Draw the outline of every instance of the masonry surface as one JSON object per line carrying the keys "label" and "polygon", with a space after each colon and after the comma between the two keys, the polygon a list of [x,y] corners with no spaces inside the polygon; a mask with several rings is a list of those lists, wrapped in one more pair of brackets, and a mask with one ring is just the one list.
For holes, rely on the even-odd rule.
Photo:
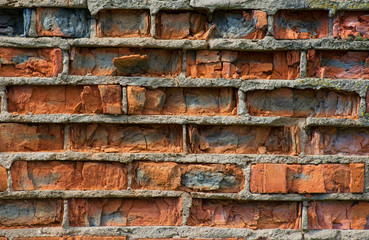
{"label": "masonry surface", "polygon": [[126,1],[104,0],[2,0],[0,8],[0,240],[170,240],[258,240],[369,239],[369,91],[369,1],[343,0],[231,0],[142,0]]}

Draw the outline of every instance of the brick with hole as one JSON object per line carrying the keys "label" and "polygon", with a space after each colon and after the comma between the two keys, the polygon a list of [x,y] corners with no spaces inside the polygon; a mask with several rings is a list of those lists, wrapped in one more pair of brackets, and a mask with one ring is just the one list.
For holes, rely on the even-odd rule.
{"label": "brick with hole", "polygon": [[62,219],[63,213],[63,204],[62,200],[58,199],[31,199],[27,200],[0,200],[0,228],[19,228],[42,227],[54,227],[61,226]]}
{"label": "brick with hole", "polygon": [[364,190],[364,183],[365,173],[364,164],[328,164],[310,165],[288,164],[254,164],[251,168],[251,173],[250,188],[252,193],[297,193],[301,194],[308,193],[362,193]]}
{"label": "brick with hole", "polygon": [[12,123],[0,123],[0,152],[26,152],[49,151],[59,151],[63,150],[64,138],[64,126],[59,124],[34,124]]}
{"label": "brick with hole", "polygon": [[45,86],[41,85],[37,86],[34,85],[30,86],[11,86],[7,88],[8,110],[10,112],[20,114],[55,114],[64,113],[75,114],[79,113],[92,114],[122,114],[122,98],[121,87],[118,85],[101,85],[79,86],[66,86],[61,85]]}
{"label": "brick with hole", "polygon": [[274,16],[274,35],[276,39],[305,39],[324,38],[328,38],[328,11],[322,10],[279,10]]}
{"label": "brick with hole", "polygon": [[183,151],[182,142],[182,126],[178,125],[130,125],[108,124],[72,124],[70,128],[70,149],[76,151],[84,151],[103,152],[107,153],[111,152],[122,153],[126,152],[133,153],[179,153]]}
{"label": "brick with hole", "polygon": [[111,162],[89,162],[53,161],[34,161],[30,162],[24,161],[15,161],[11,167],[12,182],[13,190],[17,191],[32,190],[125,190],[127,187],[127,170],[123,163]]}
{"label": "brick with hole", "polygon": [[300,52],[296,51],[257,52],[241,52],[222,50],[199,50],[197,51],[188,51],[187,60],[187,76],[194,78],[215,78],[238,79],[294,79],[298,78],[299,74]]}
{"label": "brick with hole", "polygon": [[282,154],[295,155],[299,153],[299,133],[297,127],[279,127],[257,126],[232,126],[228,125],[224,126],[216,125],[189,125],[188,128],[188,142],[187,142],[190,153],[211,153],[234,154]]}
{"label": "brick with hole", "polygon": [[98,12],[97,19],[97,36],[100,37],[150,37],[150,15],[148,10],[130,10],[112,9],[110,10],[102,10]]}
{"label": "brick with hole", "polygon": [[360,102],[360,98],[358,94],[353,92],[347,92],[322,89],[318,90],[308,89],[301,89],[279,88],[281,89],[267,90],[258,90],[246,92],[246,103],[249,114],[255,116],[275,116],[298,117],[324,117],[347,118],[357,118]]}
{"label": "brick with hole", "polygon": [[237,111],[237,93],[235,89],[231,88],[165,88],[151,89],[138,86],[128,86],[127,89],[128,111],[129,114],[179,115],[235,115]]}
{"label": "brick with hole", "polygon": [[340,39],[361,40],[368,40],[369,36],[369,11],[340,11],[334,16],[333,23],[333,36]]}
{"label": "brick with hole", "polygon": [[241,168],[233,165],[207,164],[209,165],[199,164],[181,164],[170,162],[161,163],[143,162],[138,162],[134,164],[134,174],[132,184],[133,189],[162,190],[178,190],[187,191],[224,192],[238,192],[243,188],[244,180],[244,176]]}
{"label": "brick with hole", "polygon": [[69,221],[70,225],[75,227],[102,226],[177,226],[182,224],[182,213],[181,200],[178,198],[150,198],[136,199],[132,198],[124,199],[115,198],[111,199],[69,199]]}
{"label": "brick with hole", "polygon": [[35,49],[37,48],[12,48],[0,47],[0,77],[55,77],[62,72],[63,68],[63,55],[61,49],[43,48]]}
{"label": "brick with hole", "polygon": [[369,215],[369,203],[362,201],[311,201],[308,205],[308,219],[309,229],[339,229],[346,230],[350,229],[357,230],[369,229],[367,222]]}
{"label": "brick with hole", "polygon": [[91,17],[87,9],[65,8],[37,8],[37,15],[36,19],[37,29],[38,36],[46,36],[65,37],[78,38],[85,37],[89,37],[90,33],[90,19]]}
{"label": "brick with hole", "polygon": [[201,226],[235,228],[268,229],[277,228],[284,229],[301,229],[301,204],[298,202],[268,202],[243,201],[225,200],[199,199],[193,199],[188,222],[188,226]]}
{"label": "brick with hole", "polygon": [[178,50],[154,49],[124,48],[72,48],[70,52],[70,75],[85,75],[110,76],[141,76],[160,77],[164,76],[169,77],[174,77],[180,74],[182,69],[182,52]]}

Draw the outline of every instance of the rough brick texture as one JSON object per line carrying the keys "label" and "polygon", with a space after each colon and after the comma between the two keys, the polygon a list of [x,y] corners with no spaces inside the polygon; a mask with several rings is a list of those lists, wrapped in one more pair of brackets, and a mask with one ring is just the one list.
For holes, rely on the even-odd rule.
{"label": "rough brick texture", "polygon": [[316,11],[318,10],[310,11],[300,11],[280,10],[274,17],[274,35],[276,39],[301,39],[320,38],[324,38],[328,37],[328,11]]}
{"label": "rough brick texture", "polygon": [[119,163],[95,162],[70,162],[62,161],[38,162],[17,161],[12,164],[11,170],[13,189],[17,191],[20,190],[93,190],[97,189],[106,190],[123,190],[127,188],[127,171],[124,165]]}
{"label": "rough brick texture", "polygon": [[167,190],[201,191],[224,192],[236,192],[243,188],[243,179],[244,177],[241,169],[231,165],[219,165],[215,164],[207,165],[183,164],[171,163],[161,163],[139,162],[135,164],[134,169],[133,188],[140,189]]}
{"label": "rough brick texture", "polygon": [[75,113],[100,114],[98,113],[117,114],[122,114],[121,87],[118,85],[93,85],[91,86],[12,86],[8,88],[8,111],[13,113],[24,114],[46,114],[67,113],[71,114]]}
{"label": "rough brick texture", "polygon": [[63,57],[61,49],[51,49],[47,48],[41,49],[8,48],[0,47],[0,65],[1,69],[0,73],[0,77],[54,77],[61,73],[63,68]]}
{"label": "rough brick texture", "polygon": [[280,88],[282,89],[271,90],[251,91],[246,94],[247,100],[246,102],[248,111],[251,115],[260,116],[276,116],[299,117],[307,117],[311,116],[318,117],[338,117],[357,118],[360,100],[358,95],[354,93],[350,93],[326,90],[296,89]]}
{"label": "rough brick texture", "polygon": [[100,37],[150,37],[150,18],[149,11],[145,10],[103,10],[99,12],[97,17],[98,21],[97,28],[97,36]]}
{"label": "rough brick texture", "polygon": [[250,188],[252,192],[259,193],[328,193],[339,192],[337,193],[347,192],[360,193],[364,191],[364,164],[322,164],[318,165],[274,164],[257,164],[252,166],[251,173]]}
{"label": "rough brick texture", "polygon": [[181,225],[182,221],[182,211],[180,205],[181,201],[177,198],[155,198],[151,199],[73,199],[69,200],[69,221],[72,226],[142,226],[161,225],[170,226]]}
{"label": "rough brick texture", "polygon": [[151,89],[135,86],[128,86],[127,90],[128,110],[129,114],[181,115],[234,115],[237,110],[236,105],[237,103],[235,90],[231,88],[171,88]]}
{"label": "rough brick texture", "polygon": [[235,0],[136,0],[123,1],[85,0],[1,0],[0,5],[0,240],[263,240],[327,239],[332,240],[369,239],[369,232],[356,230],[369,229],[368,159],[369,153],[369,14],[367,1],[347,0],[287,0],[257,1]]}
{"label": "rough brick texture", "polygon": [[187,56],[187,76],[195,78],[206,78],[253,79],[296,79],[299,75],[299,69],[300,53],[296,51],[272,52],[273,53],[261,52],[245,52],[204,50],[200,50],[198,51],[190,51]]}
{"label": "rough brick texture", "polygon": [[297,154],[299,150],[298,129],[294,128],[245,126],[200,126],[189,126],[188,129],[188,144],[191,153],[226,153],[257,154]]}
{"label": "rough brick texture", "polygon": [[299,203],[293,202],[244,202],[220,200],[216,200],[194,199],[192,205],[188,224],[192,226],[206,226],[221,227],[240,228],[263,229],[275,228],[288,229],[299,229],[301,226],[301,213],[299,209]]}

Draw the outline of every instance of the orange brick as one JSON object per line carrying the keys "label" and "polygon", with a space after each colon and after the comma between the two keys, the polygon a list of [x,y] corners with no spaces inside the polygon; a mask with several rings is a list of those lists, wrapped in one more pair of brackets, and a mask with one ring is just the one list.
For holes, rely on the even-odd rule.
{"label": "orange brick", "polygon": [[276,164],[257,164],[252,165],[250,185],[251,191],[255,193],[336,193],[362,193],[364,190],[364,164],[322,164],[318,165]]}
{"label": "orange brick", "polygon": [[152,226],[177,226],[182,224],[182,217],[181,200],[177,198],[154,198],[150,199],[144,198],[146,199],[71,199],[69,202],[69,221],[71,226]]}
{"label": "orange brick", "polygon": [[301,208],[300,203],[296,202],[246,202],[227,200],[194,199],[193,200],[188,221],[188,225],[193,226],[207,226],[216,227],[239,228],[264,229],[278,228],[285,229],[301,229]]}
{"label": "orange brick", "polygon": [[369,202],[339,201],[315,201],[309,202],[308,209],[308,217],[309,229],[352,229],[356,230],[365,229],[369,229],[367,224],[367,220],[369,216]]}
{"label": "orange brick", "polygon": [[0,164],[0,191],[6,191],[8,187],[8,176],[7,169],[6,169],[2,166]]}
{"label": "orange brick", "polygon": [[56,161],[34,161],[30,162],[22,161],[15,161],[11,167],[11,172],[13,184],[13,189],[17,191],[20,190],[93,190],[97,189],[102,190],[124,190],[127,186],[127,171],[123,164],[112,162],[78,162]]}
{"label": "orange brick", "polygon": [[360,40],[369,38],[369,12],[365,11],[349,11],[343,12],[341,11],[336,14],[333,20],[333,35],[335,38],[348,39],[353,38],[351,39],[356,39]]}

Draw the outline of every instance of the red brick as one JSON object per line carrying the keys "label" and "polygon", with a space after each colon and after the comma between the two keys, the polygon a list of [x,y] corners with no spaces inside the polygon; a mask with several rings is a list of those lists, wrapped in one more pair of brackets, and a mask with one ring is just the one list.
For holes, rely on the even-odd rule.
{"label": "red brick", "polygon": [[50,49],[46,48],[42,49],[22,48],[0,48],[0,77],[54,77],[61,73],[63,68],[63,55],[61,49]]}
{"label": "red brick", "polygon": [[243,188],[244,180],[242,169],[232,165],[227,165],[211,164],[207,165],[193,164],[179,164],[171,162],[158,163],[146,162],[137,162],[134,166],[134,173],[132,185],[132,188],[137,189],[162,190],[172,190],[195,191],[228,192],[238,192]]}
{"label": "red brick", "polygon": [[328,38],[328,11],[320,10],[308,11],[300,10],[296,11],[286,10],[279,10],[274,16],[274,35],[276,39],[301,39],[324,38]]}
{"label": "red brick", "polygon": [[365,173],[364,164],[322,164],[318,165],[278,164],[257,164],[252,165],[251,172],[250,188],[252,193],[338,193],[362,193],[364,190],[364,183]]}
{"label": "red brick", "polygon": [[38,36],[47,36],[70,37],[89,37],[90,29],[90,19],[91,17],[87,9],[65,8],[37,8],[36,23],[37,30]]}
{"label": "red brick", "polygon": [[334,117],[357,118],[360,101],[360,98],[358,94],[351,92],[344,92],[329,90],[318,90],[306,89],[302,90],[298,89],[280,88],[281,89],[269,90],[264,90],[250,91],[245,94],[247,99],[246,103],[249,114],[255,116],[275,116],[298,117]]}
{"label": "red brick", "polygon": [[88,74],[97,75],[112,75],[135,76],[152,76],[156,77],[167,76],[176,76],[180,74],[182,67],[182,52],[178,50],[146,49],[130,48],[72,48],[70,55],[70,74],[75,75],[84,75]]}
{"label": "red brick", "polygon": [[309,202],[308,209],[308,217],[309,229],[353,229],[357,230],[364,229],[369,229],[367,222],[369,215],[369,202],[337,201],[315,201]]}
{"label": "red brick", "polygon": [[39,199],[35,200],[0,200],[0,228],[17,228],[38,227],[48,226],[47,227],[61,226],[61,224],[63,213],[63,204],[62,200],[56,199]]}
{"label": "red brick", "polygon": [[8,176],[7,169],[0,165],[0,191],[6,191],[8,187]]}
{"label": "red brick", "polygon": [[330,78],[355,79],[369,79],[369,70],[368,66],[369,58],[369,52],[357,51],[321,51],[309,50],[307,56],[307,75],[310,77],[326,78]]}
{"label": "red brick", "polygon": [[15,240],[63,240],[63,238],[61,237],[22,237],[18,238],[12,238]]}
{"label": "red brick", "polygon": [[189,51],[187,57],[187,76],[195,78],[205,78],[250,79],[296,79],[299,75],[300,52],[296,51],[264,52],[244,52],[205,50],[199,50],[197,51]]}
{"label": "red brick", "polygon": [[301,229],[301,208],[300,203],[296,202],[246,202],[226,200],[193,199],[188,221],[188,225],[193,226],[207,226],[216,227],[239,228],[264,229],[278,228],[283,229]]}
{"label": "red brick", "polygon": [[232,115],[236,114],[237,110],[236,90],[232,88],[165,88],[151,89],[135,86],[128,86],[127,88],[128,110],[129,114],[153,114],[158,115],[162,114],[167,115]]}
{"label": "red brick", "polygon": [[333,35],[335,38],[348,39],[351,37],[360,40],[369,38],[369,12],[361,11],[349,11],[345,12],[341,12],[337,13],[333,20]]}
{"label": "red brick", "polygon": [[106,124],[72,124],[70,130],[70,141],[71,149],[77,151],[115,152],[129,152],[133,153],[144,152],[170,152],[177,153],[182,152],[182,127],[179,125],[128,125]]}
{"label": "red brick", "polygon": [[308,139],[307,143],[305,147],[305,153],[313,155],[330,155],[334,154],[345,155],[369,155],[369,129],[365,128],[342,128],[330,127],[327,126],[323,127],[312,127],[308,132]]}
{"label": "red brick", "polygon": [[64,139],[63,134],[63,126],[55,124],[32,124],[4,123],[0,123],[0,142],[3,144],[0,144],[0,152],[21,152],[44,151],[57,151],[63,149],[63,143]]}
{"label": "red brick", "polygon": [[30,162],[24,161],[17,161],[12,164],[11,169],[13,188],[15,191],[24,190],[103,190],[125,190],[127,187],[127,170],[123,164],[114,162],[80,162],[58,161],[34,161]]}
{"label": "red brick", "polygon": [[262,39],[265,37],[267,30],[267,13],[259,10],[233,10],[231,11],[219,10],[214,12],[212,16],[212,20],[210,24],[216,25],[216,30],[213,31],[212,34],[215,38],[227,38],[258,39]]}
{"label": "red brick", "polygon": [[62,86],[12,86],[7,88],[8,111],[12,113],[23,114],[35,114],[82,113],[91,113],[122,114],[121,86],[117,85],[80,86]]}
{"label": "red brick", "polygon": [[189,125],[188,128],[188,145],[190,153],[212,153],[243,154],[298,154],[299,150],[299,133],[297,127],[286,127],[236,126],[209,126],[203,125],[193,126]]}
{"label": "red brick", "polygon": [[164,12],[160,12],[157,16],[157,21],[156,25],[157,27],[156,32],[157,38],[166,39],[181,39],[185,38],[196,39],[204,39],[204,36],[208,29],[207,22],[207,18],[205,13],[202,12],[166,11]]}
{"label": "red brick", "polygon": [[177,226],[182,224],[182,217],[181,200],[178,198],[153,198],[149,199],[145,198],[146,199],[71,199],[69,202],[69,221],[71,226],[152,226]]}
{"label": "red brick", "polygon": [[113,10],[102,10],[98,12],[97,19],[97,36],[100,37],[150,37],[150,16],[148,10],[127,10],[115,9]]}

